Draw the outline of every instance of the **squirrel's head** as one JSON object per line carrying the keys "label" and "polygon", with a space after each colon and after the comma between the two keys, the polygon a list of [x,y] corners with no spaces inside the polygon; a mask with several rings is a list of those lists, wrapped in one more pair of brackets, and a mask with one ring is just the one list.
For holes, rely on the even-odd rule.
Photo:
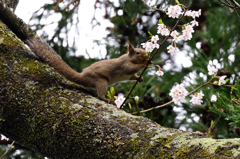
{"label": "squirrel's head", "polygon": [[134,48],[129,42],[128,47],[128,55],[131,59],[132,62],[137,64],[144,63],[149,60],[148,55],[147,57],[147,52],[144,50],[140,48]]}

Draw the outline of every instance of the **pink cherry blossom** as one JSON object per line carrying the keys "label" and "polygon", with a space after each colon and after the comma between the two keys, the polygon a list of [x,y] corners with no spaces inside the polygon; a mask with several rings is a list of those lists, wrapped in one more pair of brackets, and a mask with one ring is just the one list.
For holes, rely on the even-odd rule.
{"label": "pink cherry blossom", "polygon": [[168,36],[170,32],[169,29],[165,28],[164,27],[161,31],[161,35],[166,36]]}
{"label": "pink cherry blossom", "polygon": [[156,36],[152,36],[151,41],[155,43],[157,43],[157,42],[159,39],[158,35],[154,35]]}
{"label": "pink cherry blossom", "polygon": [[158,28],[157,33],[160,34],[161,34],[162,29],[165,28],[164,24],[158,24]]}
{"label": "pink cherry blossom", "polygon": [[192,27],[194,26],[198,26],[200,24],[195,20],[194,20],[190,22]]}
{"label": "pink cherry blossom", "polygon": [[213,66],[208,66],[208,74],[211,75],[215,75],[213,74],[217,73],[218,69],[217,69]]}
{"label": "pink cherry blossom", "polygon": [[181,13],[182,15],[182,8],[178,5],[174,5],[176,6],[170,6],[168,9],[167,15],[170,17],[174,18],[178,18]]}
{"label": "pink cherry blossom", "polygon": [[153,46],[154,48],[158,49],[159,48],[159,44],[158,43],[154,43]]}
{"label": "pink cherry blossom", "polygon": [[153,48],[153,43],[151,42],[146,42],[146,47],[145,48],[146,52],[153,52],[151,51],[155,48]]}
{"label": "pink cherry blossom", "polygon": [[170,35],[173,37],[178,36],[179,33],[175,30],[173,31],[172,31]]}
{"label": "pink cherry blossom", "polygon": [[201,90],[201,92],[194,94],[191,100],[190,101],[191,103],[195,105],[199,105],[203,102],[202,99],[204,95],[202,92]]}
{"label": "pink cherry blossom", "polygon": [[174,54],[179,52],[179,50],[175,45],[175,47],[171,45],[170,45],[166,48],[168,49],[168,53],[172,54],[173,56]]}
{"label": "pink cherry blossom", "polygon": [[154,74],[157,74],[159,76],[163,76],[164,74],[164,73],[161,68]]}
{"label": "pink cherry blossom", "polygon": [[116,100],[114,101],[117,106],[117,108],[120,108],[125,99],[124,95],[121,93],[119,94],[118,95],[118,96]]}
{"label": "pink cherry blossom", "polygon": [[184,88],[183,84],[178,84],[174,86],[173,87],[170,92],[169,95],[173,98],[173,102],[176,104],[180,104],[180,103],[184,102],[185,98],[188,93],[188,91]]}
{"label": "pink cherry blossom", "polygon": [[218,85],[220,86],[222,84],[226,84],[225,78],[228,76],[224,75],[220,77],[219,76],[219,80]]}

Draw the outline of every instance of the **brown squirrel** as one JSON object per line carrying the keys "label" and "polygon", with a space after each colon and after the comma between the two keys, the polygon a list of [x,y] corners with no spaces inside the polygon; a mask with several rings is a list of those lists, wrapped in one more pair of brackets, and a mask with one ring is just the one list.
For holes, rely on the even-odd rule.
{"label": "brown squirrel", "polygon": [[142,83],[143,79],[141,79],[135,74],[147,65],[148,65],[149,59],[145,50],[138,48],[134,48],[129,42],[128,49],[128,53],[123,55],[118,58],[99,61],[93,64],[86,68],[80,73],[75,71],[67,65],[55,51],[51,48],[39,37],[37,37],[30,39],[26,40],[25,42],[38,57],[47,63],[52,67],[58,72],[64,76],[69,80],[85,87],[95,88],[97,90],[97,94],[100,99],[110,102],[105,96],[108,86],[113,84],[117,82],[128,80],[137,80]]}

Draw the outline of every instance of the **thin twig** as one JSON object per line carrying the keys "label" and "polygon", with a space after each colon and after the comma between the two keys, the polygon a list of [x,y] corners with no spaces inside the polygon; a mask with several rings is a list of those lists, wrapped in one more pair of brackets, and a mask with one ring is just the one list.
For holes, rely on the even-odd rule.
{"label": "thin twig", "polygon": [[[154,110],[154,109],[158,109],[166,106],[173,103],[173,101],[171,101],[169,102],[164,104],[154,107],[141,111],[135,112],[130,114],[134,114],[132,115],[143,113]],[[206,85],[211,84],[211,82],[214,78],[213,76],[209,81],[201,85],[186,95],[187,96],[191,95],[192,94],[201,88]]]}
{"label": "thin twig", "polygon": [[234,8],[234,6],[229,3],[224,2],[221,0],[219,0],[219,2],[231,8]]}
{"label": "thin twig", "polygon": [[235,1],[237,0],[230,0],[239,8],[240,8],[240,4]]}
{"label": "thin twig", "polygon": [[[221,86],[228,87],[232,88],[230,87],[235,87],[235,85],[228,85],[222,84],[224,85],[220,85]],[[215,86],[219,86],[219,85],[214,83],[208,83]]]}
{"label": "thin twig", "polygon": [[171,101],[169,102],[155,107],[151,107],[151,108],[145,110],[132,113],[130,114],[134,115],[143,113],[151,111],[155,109],[158,109],[166,106],[173,103],[173,101]]}
{"label": "thin twig", "polygon": [[0,158],[4,157],[8,152],[11,148],[15,142],[16,141],[13,141],[9,148],[7,150]]}
{"label": "thin twig", "polygon": [[232,9],[234,10],[238,17],[239,19],[240,17],[240,16],[235,8]]}
{"label": "thin twig", "polygon": [[231,2],[227,0],[224,2],[221,0],[218,1],[223,4],[224,5],[225,5],[230,8],[234,10],[238,17],[239,19],[240,17],[240,16],[237,11],[236,9],[240,9],[240,5],[234,0],[231,0]]}

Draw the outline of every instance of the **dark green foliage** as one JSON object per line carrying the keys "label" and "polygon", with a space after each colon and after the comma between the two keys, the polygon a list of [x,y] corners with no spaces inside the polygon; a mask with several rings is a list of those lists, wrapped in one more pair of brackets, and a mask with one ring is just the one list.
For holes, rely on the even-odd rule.
{"label": "dark green foliage", "polygon": [[234,88],[232,89],[232,93],[231,97],[226,96],[221,94],[218,95],[218,101],[210,106],[209,105],[210,110],[216,114],[221,116],[227,120],[230,126],[231,126],[234,128],[240,126],[240,106],[240,93],[239,82],[237,81]]}

